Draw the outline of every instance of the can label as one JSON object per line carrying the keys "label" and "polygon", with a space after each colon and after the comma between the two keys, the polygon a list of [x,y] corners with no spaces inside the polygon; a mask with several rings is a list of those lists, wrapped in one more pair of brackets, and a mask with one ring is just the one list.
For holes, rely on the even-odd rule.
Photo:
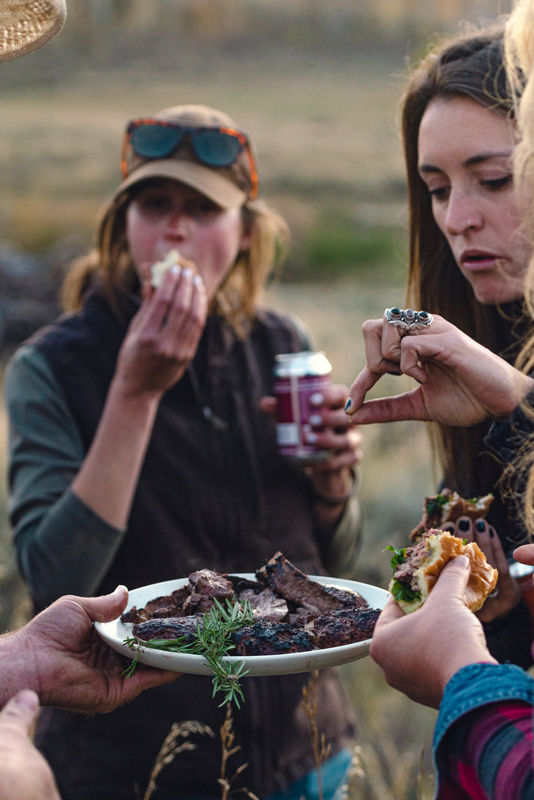
{"label": "can label", "polygon": [[282,455],[298,459],[315,460],[321,460],[328,457],[328,451],[318,449],[305,441],[305,434],[313,429],[308,420],[312,414],[317,413],[317,409],[310,405],[310,399],[313,394],[323,392],[330,382],[329,375],[292,375],[276,378],[274,384],[274,392],[278,401],[277,408],[277,424],[276,428],[279,450]]}

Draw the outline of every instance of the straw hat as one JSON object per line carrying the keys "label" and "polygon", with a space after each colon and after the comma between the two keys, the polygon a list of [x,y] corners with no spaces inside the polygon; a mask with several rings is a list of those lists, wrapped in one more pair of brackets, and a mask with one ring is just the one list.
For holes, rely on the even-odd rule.
{"label": "straw hat", "polygon": [[0,61],[6,61],[26,54],[38,48],[52,38],[61,28],[66,18],[67,9],[65,0],[0,0]]}

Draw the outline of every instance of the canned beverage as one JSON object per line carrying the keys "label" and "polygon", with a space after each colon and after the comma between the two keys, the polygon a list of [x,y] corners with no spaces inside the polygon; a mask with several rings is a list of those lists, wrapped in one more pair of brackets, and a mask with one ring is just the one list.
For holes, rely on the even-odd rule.
{"label": "canned beverage", "polygon": [[281,454],[302,464],[325,460],[331,455],[331,451],[317,448],[305,441],[305,434],[313,429],[308,420],[312,414],[317,413],[317,409],[310,405],[310,399],[313,394],[320,393],[330,384],[331,366],[323,352],[302,351],[304,352],[277,355],[274,370],[274,393],[278,401],[277,410],[277,441]]}
{"label": "canned beverage", "polygon": [[534,566],[522,564],[516,561],[512,558],[508,558],[509,568],[509,573],[511,577],[515,579],[518,584],[524,599],[528,606],[534,621],[534,587],[533,582]]}

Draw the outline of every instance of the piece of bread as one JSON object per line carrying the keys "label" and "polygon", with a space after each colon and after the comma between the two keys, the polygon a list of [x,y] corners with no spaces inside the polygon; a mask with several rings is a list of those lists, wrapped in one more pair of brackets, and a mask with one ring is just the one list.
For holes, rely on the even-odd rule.
{"label": "piece of bread", "polygon": [[163,260],[155,263],[151,267],[151,284],[154,289],[158,289],[163,281],[165,275],[170,268],[179,264],[180,258],[180,254],[177,249],[173,249],[168,252]]}
{"label": "piece of bread", "polygon": [[454,523],[461,517],[468,517],[474,521],[478,519],[485,518],[494,499],[493,494],[469,499],[462,498],[458,493],[445,488],[440,493],[425,498],[422,519],[418,526],[411,532],[410,538],[417,542],[425,532],[431,529],[440,529],[445,523]]}
{"label": "piece of bread", "polygon": [[474,611],[480,610],[487,597],[494,589],[498,578],[498,571],[489,565],[483,553],[476,543],[464,544],[464,540],[442,531],[432,529],[424,534],[420,542],[414,546],[397,552],[391,563],[396,570],[388,588],[406,614],[416,610],[422,606],[436,582],[443,567],[458,555],[465,555],[469,558],[471,571],[466,589],[465,600],[467,607]]}

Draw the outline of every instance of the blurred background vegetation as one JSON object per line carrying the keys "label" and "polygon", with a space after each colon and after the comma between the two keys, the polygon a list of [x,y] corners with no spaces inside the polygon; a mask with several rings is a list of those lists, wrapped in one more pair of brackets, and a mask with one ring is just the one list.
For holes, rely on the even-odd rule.
{"label": "blurred background vegetation", "polygon": [[[284,269],[269,289],[269,301],[304,318],[332,362],[334,380],[350,384],[365,362],[360,332],[363,320],[381,315],[385,306],[403,305],[406,256],[405,183],[395,114],[408,66],[425,52],[429,44],[457,30],[461,19],[474,24],[509,10],[509,4],[488,0],[260,0],[68,0],[69,16],[62,33],[44,48],[27,57],[0,65],[0,318],[1,368],[16,345],[58,313],[57,290],[70,260],[92,246],[98,209],[118,184],[120,146],[125,120],[180,103],[205,103],[229,112],[251,135],[258,157],[262,197],[286,217],[292,229],[292,249]],[[351,796],[368,800],[411,800],[433,796],[429,753],[434,713],[416,706],[389,688],[369,658],[341,670],[360,723],[360,758],[363,774],[355,778]],[[410,422],[366,428],[364,478],[361,494],[367,538],[360,562],[360,580],[386,586],[390,571],[385,544],[406,545],[407,534],[420,517],[423,496],[432,491],[438,476],[433,472],[424,427]],[[5,448],[7,436],[5,414],[0,410],[0,631],[21,625],[31,612],[26,592],[16,572],[7,519]],[[387,376],[374,391],[376,396],[409,388],[406,379]]]}

